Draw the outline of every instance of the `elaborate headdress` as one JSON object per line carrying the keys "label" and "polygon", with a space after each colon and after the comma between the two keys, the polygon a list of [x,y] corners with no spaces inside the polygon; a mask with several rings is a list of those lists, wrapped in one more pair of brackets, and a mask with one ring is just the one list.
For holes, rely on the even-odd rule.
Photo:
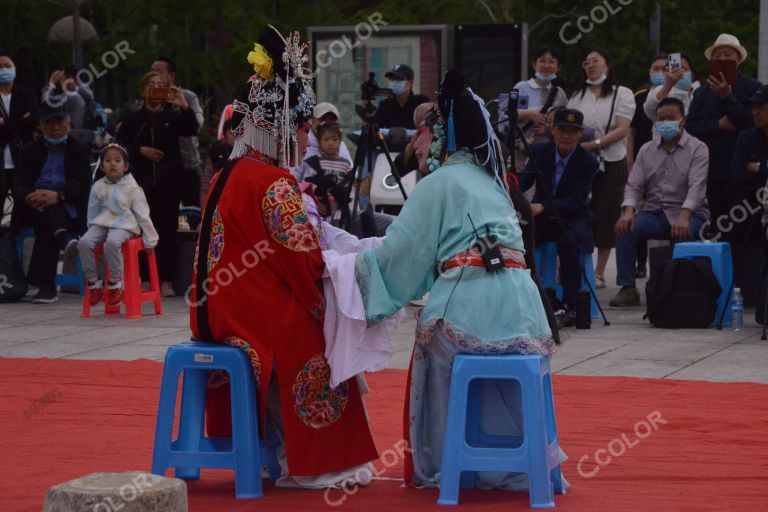
{"label": "elaborate headdress", "polygon": [[304,53],[308,45],[301,43],[298,31],[291,33],[286,39],[273,26],[269,25],[267,29],[248,55],[248,62],[252,64],[255,72],[248,93],[233,101],[233,133],[236,141],[229,160],[234,160],[254,150],[278,161],[278,166],[287,168],[292,156],[297,160],[295,134],[297,127],[311,119],[315,98],[311,85],[311,76],[305,65],[309,58]]}
{"label": "elaborate headdress", "polygon": [[488,112],[482,99],[466,86],[463,75],[457,68],[447,71],[440,85],[437,96],[437,109],[444,122],[445,135],[444,140],[445,150],[452,152],[463,149],[473,153],[477,164],[487,168],[501,184],[506,189],[506,182],[503,178],[505,166],[501,145],[493,129]]}

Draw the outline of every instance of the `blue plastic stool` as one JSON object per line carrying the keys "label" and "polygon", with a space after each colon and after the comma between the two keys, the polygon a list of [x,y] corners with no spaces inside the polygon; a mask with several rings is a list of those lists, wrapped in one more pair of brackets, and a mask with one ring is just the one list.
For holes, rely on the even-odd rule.
{"label": "blue plastic stool", "polygon": [[[536,248],[534,254],[536,265],[538,275],[543,288],[555,288],[558,299],[562,300],[563,291],[561,285],[557,284],[556,280],[557,266],[557,256],[558,246],[557,242],[548,242]],[[594,269],[592,253],[581,254],[581,263],[584,269],[586,280],[582,279],[581,291],[589,291],[587,281],[596,292]],[[591,317],[594,319],[600,318],[600,314],[595,296],[591,296]]]}
{"label": "blue plastic stool", "polygon": [[34,231],[32,227],[23,227],[20,232],[18,236],[17,249],[17,254],[20,262],[22,261],[23,255],[23,246],[25,238],[34,238]]}
{"label": "blue plastic stool", "polygon": [[[76,257],[76,272],[73,274],[56,274],[55,281],[56,286],[78,286],[80,290],[80,295],[82,298],[85,294],[85,279],[84,274],[79,256]],[[34,238],[34,229],[28,226],[22,228],[18,237],[17,250],[19,261],[22,261],[23,257],[23,246],[25,238]]]}
{"label": "blue plastic stool", "polygon": [[82,298],[85,294],[85,279],[79,254],[76,258],[76,272],[73,274],[57,274],[55,278],[55,284],[58,286],[78,286],[80,289],[80,295]]}
{"label": "blue plastic stool", "polygon": [[[524,355],[484,356],[459,354],[454,358],[441,470],[439,505],[458,505],[459,487],[473,486],[473,471],[524,473],[528,475],[531,508],[554,508],[554,492],[565,494],[560,468],[559,449],[555,420],[549,356]],[[481,432],[482,420],[481,416],[482,400],[481,390],[471,385],[474,379],[516,380],[521,388],[523,419],[523,437],[494,436]]]}
{"label": "blue plastic stool", "polygon": [[[166,468],[175,467],[175,477],[187,480],[199,480],[200,468],[234,469],[235,475],[236,498],[262,498],[262,467],[267,464],[272,481],[280,477],[280,468],[276,460],[275,448],[259,438],[256,387],[251,362],[243,350],[226,345],[191,341],[169,347],[165,357],[155,437],[152,468],[154,474],[164,476]],[[231,386],[232,438],[210,438],[204,436],[205,403],[208,373],[212,370],[222,370],[229,373]],[[172,440],[175,407],[179,374],[184,371],[178,439]]]}
{"label": "blue plastic stool", "polygon": [[685,242],[674,244],[672,259],[692,259],[696,257],[706,257],[710,258],[713,271],[722,289],[717,302],[717,311],[716,322],[723,317],[723,326],[731,325],[730,317],[727,313],[726,308],[730,299],[729,294],[734,277],[734,272],[731,248],[728,242]]}

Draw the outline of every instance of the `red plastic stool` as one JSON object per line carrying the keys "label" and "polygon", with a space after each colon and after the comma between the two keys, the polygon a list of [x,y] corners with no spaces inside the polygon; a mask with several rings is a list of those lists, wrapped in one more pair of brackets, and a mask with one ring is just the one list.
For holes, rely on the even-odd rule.
{"label": "red plastic stool", "polygon": [[[145,251],[142,239],[138,237],[127,240],[122,246],[124,274],[123,272],[125,316],[130,319],[142,318],[141,305],[146,302],[154,302],[155,315],[162,315],[162,309],[159,278],[154,251],[147,254],[150,277],[150,291],[141,291],[141,281],[139,271],[139,251]],[[90,290],[86,284],[81,317],[90,317]],[[120,313],[120,306],[110,306],[107,302],[107,295],[105,292],[105,314]],[[103,252],[103,243],[95,251],[97,260]],[[109,268],[106,272],[106,282],[110,279]]]}

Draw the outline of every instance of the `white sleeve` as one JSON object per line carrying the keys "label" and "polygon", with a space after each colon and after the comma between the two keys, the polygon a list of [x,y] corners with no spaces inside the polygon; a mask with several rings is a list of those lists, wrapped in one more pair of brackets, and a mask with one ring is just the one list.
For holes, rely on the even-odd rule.
{"label": "white sleeve", "polygon": [[[634,116],[636,105],[632,91],[626,87],[619,86],[614,113],[615,117],[623,117],[631,120]],[[613,123],[611,127],[615,126]]]}
{"label": "white sleeve", "polygon": [[657,98],[657,94],[660,88],[660,85],[649,90],[648,94],[643,106],[645,114],[651,121],[656,121],[656,110],[658,105],[661,101]]}

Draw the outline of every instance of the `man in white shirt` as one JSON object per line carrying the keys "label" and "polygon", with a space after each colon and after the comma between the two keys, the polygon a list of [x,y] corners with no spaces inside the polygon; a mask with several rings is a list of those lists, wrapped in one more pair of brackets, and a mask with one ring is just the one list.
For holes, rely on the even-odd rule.
{"label": "man in white shirt", "polygon": [[[320,125],[326,122],[333,122],[338,123],[340,117],[338,109],[332,103],[323,102],[316,105],[313,111],[313,118],[311,124],[311,129],[309,133],[309,145],[304,156],[305,159],[315,155],[321,155],[320,145],[317,136],[317,130]],[[347,159],[349,162],[353,162],[352,158],[344,141],[341,141],[339,152],[339,157]]]}

